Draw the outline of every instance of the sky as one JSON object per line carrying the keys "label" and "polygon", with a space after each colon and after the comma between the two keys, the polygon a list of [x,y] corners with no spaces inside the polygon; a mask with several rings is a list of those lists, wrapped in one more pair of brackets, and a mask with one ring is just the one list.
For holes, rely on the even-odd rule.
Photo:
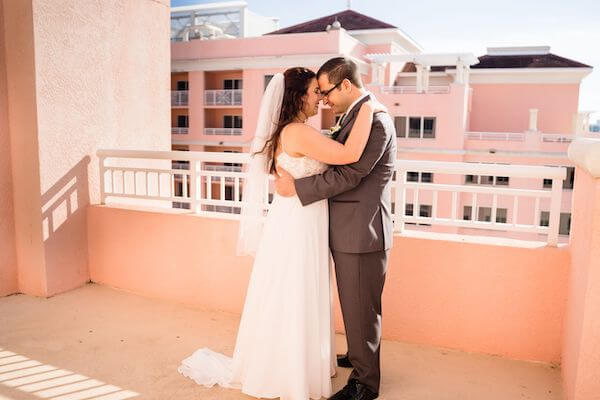
{"label": "sky", "polygon": [[[479,0],[426,0],[418,1],[386,0],[351,0],[351,6],[354,10],[398,27],[423,47],[425,52],[469,52],[478,56],[485,55],[487,47],[510,46],[550,46],[552,53],[596,67],[594,71],[583,80],[580,93],[579,111],[595,111],[592,117],[593,122],[600,120],[600,0],[507,0],[501,1]],[[304,0],[300,1],[272,0],[246,0],[250,10],[261,15],[279,17],[281,28],[345,10],[348,6],[348,0]],[[200,0],[171,0],[172,6],[215,2]]]}

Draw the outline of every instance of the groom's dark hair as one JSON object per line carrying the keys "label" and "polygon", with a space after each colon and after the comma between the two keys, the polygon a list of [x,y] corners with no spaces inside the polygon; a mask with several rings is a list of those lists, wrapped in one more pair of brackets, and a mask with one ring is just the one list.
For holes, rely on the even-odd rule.
{"label": "groom's dark hair", "polygon": [[337,57],[329,60],[320,67],[317,73],[317,80],[322,74],[327,74],[330,83],[335,84],[345,79],[347,79],[355,86],[359,88],[363,87],[362,81],[359,73],[357,64],[349,58],[343,57]]}

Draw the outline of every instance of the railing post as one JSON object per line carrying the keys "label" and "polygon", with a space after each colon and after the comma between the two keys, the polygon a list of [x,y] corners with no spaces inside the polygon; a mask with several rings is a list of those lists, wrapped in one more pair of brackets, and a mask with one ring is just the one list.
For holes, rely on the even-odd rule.
{"label": "railing post", "polygon": [[200,161],[195,160],[190,163],[190,207],[193,213],[196,214],[198,213],[197,206],[197,202],[199,198],[199,194],[197,191],[199,187],[197,180],[197,169]]}
{"label": "railing post", "polygon": [[[550,215],[549,226],[548,241],[548,245],[557,247],[558,241],[559,230],[560,220],[560,213],[562,197],[562,179],[556,178],[552,178],[552,187],[551,191],[552,195],[551,200]],[[537,222],[538,217],[536,214],[535,219]]]}
{"label": "railing post", "polygon": [[105,173],[106,171],[104,163],[105,161],[105,157],[103,156],[99,156],[99,164],[100,196],[100,204],[104,205],[105,203],[106,198],[105,185]]}
{"label": "railing post", "polygon": [[406,183],[406,169],[402,169],[397,167],[395,172],[396,174],[395,202],[394,217],[394,232],[402,233],[405,227],[404,218],[406,191],[405,185]]}

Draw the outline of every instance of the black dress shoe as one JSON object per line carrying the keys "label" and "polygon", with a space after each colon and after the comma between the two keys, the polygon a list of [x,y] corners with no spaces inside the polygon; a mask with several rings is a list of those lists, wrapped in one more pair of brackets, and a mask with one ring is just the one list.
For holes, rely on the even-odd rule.
{"label": "black dress shoe", "polygon": [[328,399],[331,400],[372,400],[377,399],[378,395],[379,394],[372,391],[365,385],[353,379],[341,390]]}
{"label": "black dress shoe", "polygon": [[355,390],[352,391],[350,399],[355,400],[372,400],[378,398],[378,393],[373,392],[365,385],[359,382],[355,382]]}
{"label": "black dress shoe", "polygon": [[352,392],[355,388],[353,381],[352,383],[349,383],[327,400],[351,400],[352,398]]}
{"label": "black dress shoe", "polygon": [[339,367],[346,368],[353,368],[353,367],[349,359],[347,354],[343,355],[337,355],[337,364]]}

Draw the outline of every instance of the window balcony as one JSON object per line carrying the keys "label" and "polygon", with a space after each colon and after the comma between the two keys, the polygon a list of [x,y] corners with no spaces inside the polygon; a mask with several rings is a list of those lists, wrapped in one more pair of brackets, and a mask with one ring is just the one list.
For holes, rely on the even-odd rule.
{"label": "window balcony", "polygon": [[559,143],[570,143],[573,141],[574,137],[573,135],[567,134],[554,134],[542,133],[540,137],[540,138],[542,142]]}
{"label": "window balcony", "polygon": [[214,135],[235,136],[239,136],[243,135],[243,129],[241,128],[205,128],[204,130],[204,134],[207,135]]}
{"label": "window balcony", "polygon": [[465,139],[472,140],[488,141],[523,142],[525,139],[525,133],[495,132],[465,132]]}
{"label": "window balcony", "polygon": [[383,86],[381,89],[382,93],[387,94],[446,94],[450,93],[450,85],[432,85],[425,88],[420,92],[418,91],[417,86],[411,85],[403,85],[401,86]]}
{"label": "window balcony", "polygon": [[172,107],[183,106],[188,106],[189,94],[188,90],[182,90],[180,91],[171,91],[171,103]]}
{"label": "window balcony", "polygon": [[238,106],[242,105],[242,89],[226,89],[224,90],[205,90],[204,104],[208,106]]}
{"label": "window balcony", "polygon": [[189,127],[172,127],[171,130],[171,134],[174,135],[179,135],[188,134],[189,130]]}

